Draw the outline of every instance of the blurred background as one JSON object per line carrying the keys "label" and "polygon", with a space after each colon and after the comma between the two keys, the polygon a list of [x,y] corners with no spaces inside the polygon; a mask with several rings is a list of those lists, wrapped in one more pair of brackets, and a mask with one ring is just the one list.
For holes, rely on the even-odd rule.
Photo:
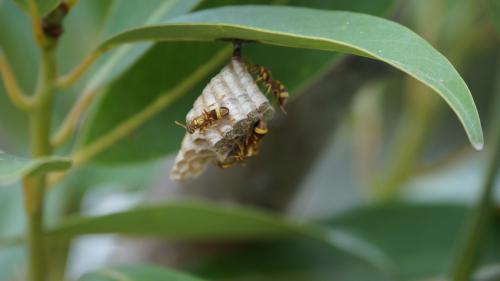
{"label": "blurred background", "polygon": [[[227,242],[219,241],[173,242],[162,239],[130,238],[112,235],[82,237],[65,246],[68,257],[68,277],[74,279],[89,271],[110,264],[140,262],[171,266],[211,280],[438,280],[448,271],[467,212],[477,200],[484,178],[492,132],[499,126],[500,90],[499,46],[500,22],[500,2],[495,0],[388,0],[366,1],[331,0],[298,1],[290,0],[276,4],[368,13],[397,21],[418,33],[449,59],[463,77],[472,92],[482,121],[486,146],[482,153],[473,150],[457,117],[432,90],[385,64],[365,58],[308,50],[300,50],[252,44],[244,46],[243,55],[253,61],[271,69],[274,77],[284,82],[292,94],[286,115],[278,114],[270,125],[270,133],[264,140],[260,154],[244,166],[223,170],[212,167],[198,179],[184,183],[172,183],[167,176],[184,132],[173,124],[173,120],[181,120],[211,75],[187,95],[88,164],[73,173],[50,192],[47,218],[49,225],[73,214],[98,215],[127,209],[138,205],[183,200],[209,200],[223,204],[252,206],[283,214],[292,219],[335,227],[381,251],[395,265],[395,275],[381,272],[365,262],[314,242],[304,240]],[[166,89],[170,80],[181,79],[227,43],[156,43],[102,90],[103,94],[93,105],[74,141],[75,145],[86,145]],[[61,71],[67,72],[90,51],[104,35],[113,32],[113,13],[119,0],[81,0],[68,17],[58,54]],[[4,0],[0,2],[0,44],[9,57],[20,83],[29,91],[36,83],[38,53],[32,42],[29,19],[12,1]],[[15,110],[0,86],[0,148],[14,154],[29,155],[27,119]],[[474,280],[500,280],[500,208],[482,240],[481,261]],[[0,189],[0,235],[6,237],[20,235],[24,228],[21,187],[13,186]],[[22,280],[25,257],[22,245],[0,247],[0,280]],[[85,79],[73,89],[59,96],[55,123],[62,119],[85,84]],[[263,4],[271,1],[217,1],[203,1],[196,9],[233,4]],[[131,14],[136,4],[121,1]],[[60,154],[71,151],[70,144]],[[500,199],[499,191],[496,187],[496,199]]]}

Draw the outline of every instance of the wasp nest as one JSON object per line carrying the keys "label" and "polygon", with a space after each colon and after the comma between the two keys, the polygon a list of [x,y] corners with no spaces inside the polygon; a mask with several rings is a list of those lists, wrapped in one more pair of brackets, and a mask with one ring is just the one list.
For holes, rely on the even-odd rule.
{"label": "wasp nest", "polygon": [[[248,71],[246,65],[238,57],[233,57],[229,63],[211,80],[194,103],[193,107],[186,116],[186,123],[188,127],[198,120],[207,122],[190,132],[186,132],[170,175],[172,180],[184,180],[197,177],[204,172],[210,163],[223,163],[228,161],[231,153],[237,144],[248,132],[255,123],[260,120],[268,121],[273,115],[274,110],[269,101],[256,84],[252,76]],[[227,114],[221,115],[221,109],[228,110]]]}

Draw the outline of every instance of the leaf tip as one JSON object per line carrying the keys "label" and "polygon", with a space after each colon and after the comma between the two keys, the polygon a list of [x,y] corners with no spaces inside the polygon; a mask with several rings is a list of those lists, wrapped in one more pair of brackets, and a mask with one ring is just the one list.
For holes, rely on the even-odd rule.
{"label": "leaf tip", "polygon": [[478,151],[482,151],[484,147],[484,142],[482,141],[478,142],[476,142],[472,144],[475,150]]}

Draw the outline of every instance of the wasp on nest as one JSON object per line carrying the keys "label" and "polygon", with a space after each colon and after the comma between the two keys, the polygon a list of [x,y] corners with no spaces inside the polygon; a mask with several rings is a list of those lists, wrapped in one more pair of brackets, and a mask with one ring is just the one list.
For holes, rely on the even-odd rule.
{"label": "wasp on nest", "polygon": [[223,168],[227,168],[239,163],[243,163],[247,159],[256,155],[263,137],[268,133],[266,122],[274,116],[274,109],[265,95],[260,89],[256,82],[261,82],[267,93],[272,93],[278,102],[281,109],[284,113],[284,106],[288,97],[288,92],[280,81],[272,79],[270,71],[262,66],[245,62],[241,56],[241,41],[235,41],[233,56],[227,65],[215,76],[211,80],[194,103],[192,109],[187,113],[185,125],[176,121],[177,124],[185,128],[186,132],[170,175],[172,180],[184,180],[197,177],[204,172],[211,162]]}

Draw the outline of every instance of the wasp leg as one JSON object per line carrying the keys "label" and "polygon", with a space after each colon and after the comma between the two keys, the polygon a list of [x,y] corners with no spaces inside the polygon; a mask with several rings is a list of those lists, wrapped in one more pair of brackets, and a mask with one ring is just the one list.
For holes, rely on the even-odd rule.
{"label": "wasp leg", "polygon": [[175,124],[184,128],[187,129],[186,125],[176,120],[174,122]]}

